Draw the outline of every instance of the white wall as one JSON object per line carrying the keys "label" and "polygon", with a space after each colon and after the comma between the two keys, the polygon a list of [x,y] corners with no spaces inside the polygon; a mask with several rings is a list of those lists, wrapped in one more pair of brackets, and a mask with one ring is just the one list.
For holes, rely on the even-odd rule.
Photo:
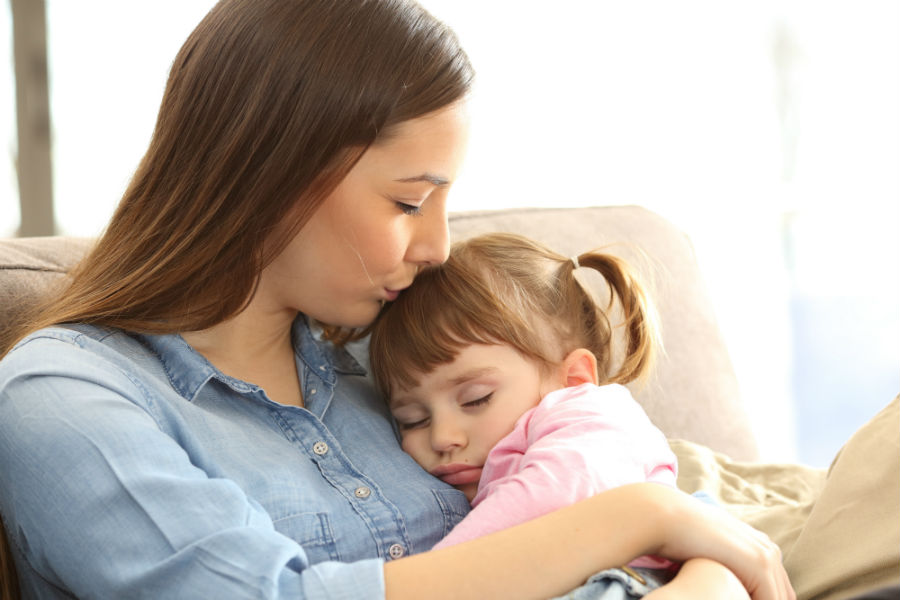
{"label": "white wall", "polygon": [[426,5],[456,28],[480,74],[474,102],[476,120],[466,172],[456,191],[456,207],[539,205],[643,204],[664,215],[688,232],[695,244],[765,457],[826,466],[843,441],[900,390],[900,255],[896,233],[900,215],[900,6],[894,1],[832,2],[811,1],[725,2],[714,0],[620,2],[560,0],[548,11],[546,2],[506,0],[484,2],[425,0]]}
{"label": "white wall", "polygon": [[[900,3],[890,0],[724,2],[711,0],[613,2],[597,0],[536,0],[424,0],[424,4],[457,30],[479,73],[473,104],[474,127],[469,158],[454,194],[454,209],[637,203],[650,207],[681,226],[693,238],[765,457],[824,464],[850,432],[897,393],[900,358],[897,225],[900,220]],[[48,0],[57,220],[64,234],[95,235],[106,221],[149,139],[168,67],[182,41],[212,3],[208,0],[161,0],[146,2]],[[10,160],[0,165],[0,236],[14,232],[18,219]],[[798,391],[818,398],[836,389],[824,414],[826,434],[811,441],[803,429],[818,400],[798,399]],[[0,136],[14,158],[14,116],[11,86],[2,86]],[[799,342],[874,357],[842,369],[840,352],[816,353]],[[841,380],[822,389],[812,385],[816,370],[826,369]],[[9,31],[8,4],[0,12],[0,33]],[[838,321],[851,329],[816,339]],[[824,303],[832,312],[808,309]],[[11,40],[0,52],[11,53]]]}

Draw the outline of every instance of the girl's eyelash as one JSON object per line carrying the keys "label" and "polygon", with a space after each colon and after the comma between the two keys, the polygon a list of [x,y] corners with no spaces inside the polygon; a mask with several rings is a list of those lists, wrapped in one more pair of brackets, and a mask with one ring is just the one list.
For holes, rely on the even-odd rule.
{"label": "girl's eyelash", "polygon": [[494,393],[492,392],[483,397],[472,401],[467,402],[463,405],[466,407],[475,407],[483,405],[488,403]]}
{"label": "girl's eyelash", "polygon": [[406,423],[402,423],[398,421],[398,426],[400,430],[408,430],[413,429],[424,426],[427,423],[428,419],[423,419],[414,422]]}
{"label": "girl's eyelash", "polygon": [[[398,420],[397,421],[398,428],[402,431],[406,431],[423,427],[428,425],[429,418],[425,418],[416,421],[403,423]],[[462,406],[466,408],[476,408],[487,404],[493,396],[493,392],[491,392],[482,397],[463,403]]]}

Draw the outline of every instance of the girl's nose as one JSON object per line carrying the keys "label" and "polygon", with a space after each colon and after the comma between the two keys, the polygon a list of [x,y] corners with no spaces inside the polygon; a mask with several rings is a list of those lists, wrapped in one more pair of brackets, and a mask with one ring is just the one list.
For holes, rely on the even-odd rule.
{"label": "girl's nose", "polygon": [[455,419],[449,418],[436,418],[433,414],[432,418],[431,437],[431,444],[434,451],[440,453],[445,453],[454,449],[463,448],[467,445],[467,436],[463,428],[459,426]]}

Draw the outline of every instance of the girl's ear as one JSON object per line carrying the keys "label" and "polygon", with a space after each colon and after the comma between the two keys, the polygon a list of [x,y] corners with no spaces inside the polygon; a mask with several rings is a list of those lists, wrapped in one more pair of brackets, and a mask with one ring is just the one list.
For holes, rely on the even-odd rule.
{"label": "girl's ear", "polygon": [[563,368],[565,375],[567,387],[572,387],[586,383],[599,384],[599,380],[596,357],[591,351],[585,348],[579,348],[569,353],[565,358],[563,362]]}

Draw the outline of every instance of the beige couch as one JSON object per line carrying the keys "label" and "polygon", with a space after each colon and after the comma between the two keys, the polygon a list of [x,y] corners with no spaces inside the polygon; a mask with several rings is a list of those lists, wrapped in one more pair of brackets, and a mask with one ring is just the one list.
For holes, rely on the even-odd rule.
{"label": "beige couch", "polygon": [[[635,263],[649,283],[659,311],[665,351],[652,378],[633,392],[650,416],[670,439],[680,461],[679,485],[688,491],[704,489],[735,513],[766,531],[785,548],[786,561],[801,598],[844,598],[865,589],[882,586],[900,578],[900,539],[899,512],[900,484],[897,436],[888,432],[878,444],[887,444],[890,461],[872,460],[864,453],[838,472],[859,471],[859,461],[874,462],[878,468],[865,480],[866,489],[857,480],[830,482],[824,471],[792,465],[761,465],[751,462],[757,458],[756,444],[743,408],[734,373],[689,241],[682,232],[657,215],[638,206],[565,209],[517,209],[493,212],[455,214],[451,218],[451,234],[456,239],[487,231],[515,231],[543,241],[564,253],[576,254],[601,245]],[[20,317],[21,309],[57,282],[89,245],[87,240],[57,237],[0,240],[0,330]],[[881,537],[864,541],[873,556],[849,556],[847,547],[860,542],[847,531],[828,523],[832,512],[816,511],[825,498],[836,506],[827,510],[840,512],[849,501],[862,517],[854,520],[855,531]],[[896,424],[896,401],[881,420],[879,434]],[[603,293],[602,281],[587,274],[584,282]],[[860,500],[875,494],[878,506],[863,505]],[[815,516],[819,520],[813,532],[807,523]],[[877,521],[877,531],[864,529]]]}

